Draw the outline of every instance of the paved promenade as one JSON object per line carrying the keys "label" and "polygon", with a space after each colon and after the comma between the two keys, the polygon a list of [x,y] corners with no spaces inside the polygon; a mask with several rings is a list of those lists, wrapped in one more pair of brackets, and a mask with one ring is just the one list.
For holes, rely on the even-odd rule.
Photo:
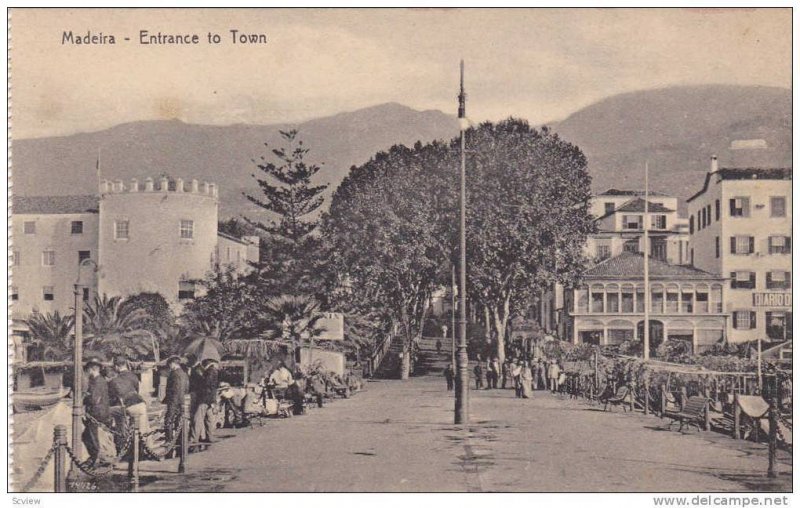
{"label": "paved promenade", "polygon": [[486,491],[719,491],[789,490],[791,486],[791,462],[787,452],[779,452],[778,480],[766,480],[766,446],[739,441],[714,433],[693,431],[682,434],[662,429],[667,421],[650,416],[602,412],[600,407],[584,401],[563,400],[546,392],[536,392],[533,400],[515,399],[512,390],[471,391],[471,425],[459,428],[452,424],[452,394],[445,391],[442,377],[426,376],[404,381],[386,380],[367,383],[367,390],[296,418],[267,421],[263,427],[220,431],[220,440],[210,451],[190,455],[187,475],[177,475],[175,461],[143,464],[142,491],[299,491],[310,492],[375,491],[402,492],[437,491],[479,492]]}

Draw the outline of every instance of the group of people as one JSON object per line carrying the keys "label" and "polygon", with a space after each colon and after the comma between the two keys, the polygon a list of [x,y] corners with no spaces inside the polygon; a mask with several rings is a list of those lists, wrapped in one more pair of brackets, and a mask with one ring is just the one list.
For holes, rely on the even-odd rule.
{"label": "group of people", "polygon": [[[473,369],[475,389],[498,389],[498,384],[501,389],[514,387],[517,398],[529,398],[534,390],[549,390],[554,393],[559,391],[560,387],[564,382],[566,375],[558,361],[554,359],[548,360],[541,358],[536,358],[529,360],[516,358],[508,359],[501,364],[497,357],[488,358],[484,360],[479,359]],[[444,371],[448,391],[452,390],[454,386],[455,374],[454,365],[448,364]]]}
{"label": "group of people", "polygon": [[[109,465],[114,457],[121,453],[126,441],[125,436],[126,420],[129,416],[137,422],[139,430],[144,434],[149,434],[148,408],[145,399],[140,395],[138,378],[130,369],[128,359],[124,356],[117,356],[113,361],[111,366],[104,366],[100,359],[93,357],[86,362],[84,368],[87,380],[83,401],[85,414],[82,440],[89,456],[89,464],[93,466]],[[149,435],[144,442],[149,443]]]}

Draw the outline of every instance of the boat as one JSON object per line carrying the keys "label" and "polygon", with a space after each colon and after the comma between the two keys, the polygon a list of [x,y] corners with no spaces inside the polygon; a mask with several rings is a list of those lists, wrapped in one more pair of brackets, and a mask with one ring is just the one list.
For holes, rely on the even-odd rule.
{"label": "boat", "polygon": [[16,413],[35,411],[55,405],[58,401],[65,397],[70,393],[70,389],[65,387],[47,388],[43,387],[41,388],[31,389],[12,393],[13,408]]}

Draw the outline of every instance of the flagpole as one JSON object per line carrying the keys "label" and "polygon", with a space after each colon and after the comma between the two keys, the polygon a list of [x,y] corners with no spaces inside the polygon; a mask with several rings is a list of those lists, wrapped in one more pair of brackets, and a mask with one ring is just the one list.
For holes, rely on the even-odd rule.
{"label": "flagpole", "polygon": [[645,183],[644,226],[644,288],[645,298],[644,319],[643,356],[644,360],[648,360],[650,355],[650,325],[649,327],[651,297],[649,285],[649,241],[648,237],[649,227],[649,166],[647,160],[645,163]]}

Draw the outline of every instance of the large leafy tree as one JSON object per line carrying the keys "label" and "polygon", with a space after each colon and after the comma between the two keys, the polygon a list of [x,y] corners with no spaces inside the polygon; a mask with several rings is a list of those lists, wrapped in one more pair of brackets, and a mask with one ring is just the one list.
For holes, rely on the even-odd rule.
{"label": "large leafy tree", "polygon": [[224,342],[233,339],[248,337],[255,333],[258,319],[256,308],[257,294],[248,277],[238,273],[231,267],[221,267],[217,266],[198,282],[202,294],[185,305],[179,319],[182,335],[187,338],[208,337]]}
{"label": "large leafy tree", "polygon": [[590,181],[585,157],[580,150],[546,129],[536,130],[523,121],[512,118],[496,124],[486,123],[467,131],[468,167],[467,263],[469,297],[483,307],[496,340],[496,355],[503,361],[505,354],[504,341],[510,316],[529,307],[535,291],[555,282],[570,283],[579,274],[585,262],[582,252],[587,234],[593,231],[593,222],[589,213]]}
{"label": "large leafy tree", "polygon": [[28,344],[32,345],[43,360],[63,360],[69,356],[73,349],[73,343],[71,337],[74,321],[74,315],[62,315],[57,311],[48,314],[33,313],[25,322],[29,330]]}
{"label": "large leafy tree", "polygon": [[299,138],[297,130],[280,131],[285,147],[270,148],[270,156],[262,156],[259,161],[254,161],[261,174],[255,177],[261,191],[260,195],[245,194],[246,198],[266,212],[266,219],[245,218],[247,222],[257,230],[267,235],[260,268],[260,286],[265,293],[276,296],[284,293],[293,294],[304,294],[314,292],[315,266],[318,261],[315,256],[319,250],[319,239],[314,235],[319,223],[319,210],[323,203],[326,184],[316,184],[312,181],[322,167],[307,161],[309,150]]}
{"label": "large leafy tree", "polygon": [[401,378],[409,377],[411,343],[420,337],[428,310],[431,293],[449,270],[453,233],[455,159],[449,145],[435,142],[424,146],[418,143],[412,148],[398,146],[377,155],[363,166],[355,167],[334,194],[324,228],[325,239],[330,243],[334,279],[345,285],[344,297],[334,304],[334,308],[344,308],[375,320],[376,331],[398,324],[404,339]]}

